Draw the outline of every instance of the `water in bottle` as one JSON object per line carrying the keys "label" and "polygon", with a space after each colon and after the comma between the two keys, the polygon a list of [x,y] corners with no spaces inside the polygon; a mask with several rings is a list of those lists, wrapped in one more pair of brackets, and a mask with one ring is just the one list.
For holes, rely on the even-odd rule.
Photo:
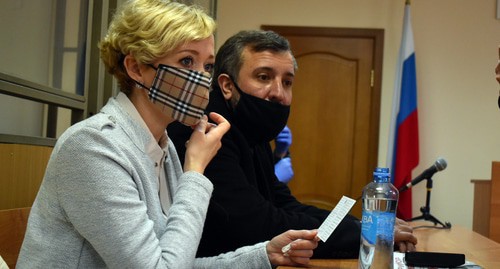
{"label": "water in bottle", "polygon": [[389,168],[376,168],[373,174],[373,181],[364,187],[362,197],[362,218],[361,239],[358,268],[383,269],[393,268],[394,229],[396,215],[396,211],[399,194],[397,189],[391,184]]}

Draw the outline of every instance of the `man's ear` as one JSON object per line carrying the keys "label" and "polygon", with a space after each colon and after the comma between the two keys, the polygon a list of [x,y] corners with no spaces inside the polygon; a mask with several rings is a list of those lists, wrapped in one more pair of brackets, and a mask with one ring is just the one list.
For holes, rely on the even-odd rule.
{"label": "man's ear", "polygon": [[130,78],[131,78],[137,82],[144,83],[145,79],[144,80],[143,75],[139,66],[139,64],[136,60],[132,55],[128,54],[129,55],[126,55],[123,61],[124,66],[126,71]]}
{"label": "man's ear", "polygon": [[218,76],[218,85],[219,85],[225,100],[230,100],[233,94],[233,90],[235,89],[234,85],[229,75],[225,74],[222,74]]}

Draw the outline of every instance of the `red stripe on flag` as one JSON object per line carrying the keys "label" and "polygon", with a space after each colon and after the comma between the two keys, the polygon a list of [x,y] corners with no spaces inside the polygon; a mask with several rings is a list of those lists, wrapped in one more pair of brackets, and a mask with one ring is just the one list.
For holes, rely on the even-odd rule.
{"label": "red stripe on flag", "polygon": [[[418,121],[418,115],[417,110],[414,110],[398,127],[396,146],[396,153],[394,177],[394,184],[398,189],[410,182],[412,169],[418,165],[419,159]],[[400,193],[398,205],[397,216],[398,217],[404,220],[412,219],[412,200],[411,189]]]}

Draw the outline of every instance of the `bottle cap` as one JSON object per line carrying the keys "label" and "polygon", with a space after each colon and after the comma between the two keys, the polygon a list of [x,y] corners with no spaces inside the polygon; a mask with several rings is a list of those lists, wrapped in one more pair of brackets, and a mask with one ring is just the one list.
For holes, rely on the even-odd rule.
{"label": "bottle cap", "polygon": [[381,179],[386,178],[390,178],[390,175],[389,168],[379,167],[377,167],[373,173],[374,178],[378,178]]}

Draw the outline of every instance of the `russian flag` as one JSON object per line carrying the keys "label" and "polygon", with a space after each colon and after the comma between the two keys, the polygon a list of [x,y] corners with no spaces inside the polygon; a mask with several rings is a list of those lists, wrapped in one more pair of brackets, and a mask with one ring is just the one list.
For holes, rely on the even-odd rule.
{"label": "russian flag", "polygon": [[[393,185],[398,189],[410,182],[412,178],[412,170],[419,164],[419,148],[418,125],[417,100],[417,90],[415,57],[409,0],[405,6],[403,31],[401,45],[396,70],[396,76],[391,119],[389,138],[387,160],[387,166],[391,168],[392,178]],[[397,217],[407,221],[412,218],[412,200],[411,189],[400,193],[397,212]]]}

